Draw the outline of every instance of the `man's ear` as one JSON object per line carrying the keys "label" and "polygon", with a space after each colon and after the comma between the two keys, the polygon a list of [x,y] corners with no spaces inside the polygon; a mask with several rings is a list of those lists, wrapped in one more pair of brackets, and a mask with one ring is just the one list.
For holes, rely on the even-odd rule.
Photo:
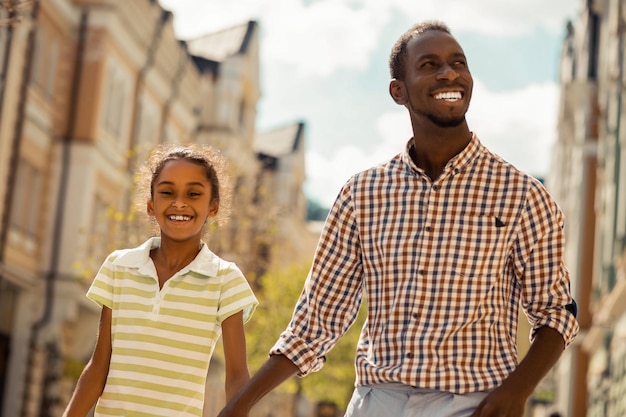
{"label": "man's ear", "polygon": [[392,98],[396,104],[401,105],[405,105],[407,102],[405,94],[405,87],[403,82],[395,78],[390,81],[389,88],[389,92]]}

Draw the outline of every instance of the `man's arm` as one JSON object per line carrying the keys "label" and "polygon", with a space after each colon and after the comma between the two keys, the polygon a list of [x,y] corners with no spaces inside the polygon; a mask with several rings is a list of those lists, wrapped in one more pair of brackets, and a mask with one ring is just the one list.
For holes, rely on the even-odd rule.
{"label": "man's arm", "polygon": [[502,384],[491,392],[480,404],[471,417],[523,417],[524,409],[526,402],[542,379],[556,363],[560,357],[565,347],[562,335],[552,328],[544,326],[537,331],[536,337],[525,357],[516,368]]}
{"label": "man's arm", "polygon": [[248,416],[249,410],[261,399],[268,393],[288,379],[297,374],[299,370],[297,366],[283,355],[272,355],[247,383],[234,396],[220,413],[217,417],[241,417]]}

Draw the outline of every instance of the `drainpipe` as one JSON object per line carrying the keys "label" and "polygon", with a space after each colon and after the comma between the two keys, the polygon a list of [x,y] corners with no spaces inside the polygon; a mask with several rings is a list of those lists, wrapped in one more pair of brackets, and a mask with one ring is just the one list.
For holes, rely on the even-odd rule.
{"label": "drainpipe", "polygon": [[[17,18],[17,14],[14,8],[9,8],[7,20],[9,23],[6,27],[6,36],[4,48],[3,63],[0,75],[0,109],[3,108],[7,79],[10,55],[11,53],[13,41],[14,24],[11,23]],[[1,124],[2,113],[0,111],[0,122]],[[2,256],[1,251],[0,256]]]}
{"label": "drainpipe", "polygon": [[[17,166],[21,141],[22,122],[26,98],[26,90],[29,79],[32,58],[34,53],[35,29],[35,23],[38,15],[39,1],[35,1],[31,14],[33,26],[30,30],[27,45],[27,51],[25,60],[23,78],[20,93],[20,98],[17,124],[21,126],[15,130],[11,146],[7,174],[7,186],[4,198],[2,216],[0,227],[0,283],[5,276],[2,272],[4,267],[5,251],[10,223],[10,219],[11,205],[15,188]],[[14,26],[13,22],[17,17],[17,13],[14,7],[8,7],[8,18],[9,22],[5,44],[2,69],[0,76],[0,109],[4,109],[4,103],[9,64],[13,44]],[[0,123],[2,123],[2,111],[0,111]]]}
{"label": "drainpipe", "polygon": [[[54,297],[55,281],[57,277],[63,226],[63,219],[65,208],[71,153],[71,142],[75,134],[77,119],[77,110],[82,68],[86,44],[88,23],[88,11],[82,10],[79,26],[77,51],[74,66],[74,72],[71,90],[68,127],[68,132],[61,139],[61,157],[59,186],[56,201],[55,219],[51,244],[51,253],[50,266],[45,278],[45,293],[43,313],[39,320],[32,325],[29,351],[29,377],[26,382],[30,382],[30,375],[32,371],[32,360],[40,334],[43,328],[49,324],[54,304]],[[42,417],[48,415],[50,407],[46,407],[47,395],[46,396],[47,387],[43,386],[43,402],[41,412]],[[30,399],[29,383],[27,383],[23,405],[22,416],[26,415],[27,405]]]}
{"label": "drainpipe", "polygon": [[171,108],[178,97],[180,89],[180,85],[184,76],[184,70],[187,63],[187,59],[190,59],[185,44],[184,59],[178,59],[179,63],[176,74],[171,83],[171,93],[166,102],[163,108],[162,113],[159,130],[159,141],[162,142],[165,140],[165,130],[171,109]]}
{"label": "drainpipe", "polygon": [[144,64],[137,75],[136,85],[133,100],[134,100],[132,124],[131,129],[131,155],[128,167],[130,172],[134,171],[137,160],[136,148],[139,144],[139,139],[140,119],[142,115],[140,95],[142,91],[148,71],[154,65],[157,49],[161,39],[165,25],[173,15],[166,10],[162,10],[158,24],[155,28]]}

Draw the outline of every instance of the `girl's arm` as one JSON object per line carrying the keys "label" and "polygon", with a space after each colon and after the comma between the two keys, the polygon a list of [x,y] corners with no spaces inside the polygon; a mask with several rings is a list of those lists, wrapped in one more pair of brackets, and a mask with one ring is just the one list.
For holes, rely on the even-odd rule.
{"label": "girl's arm", "polygon": [[62,417],[84,417],[91,409],[103,391],[109,369],[111,354],[111,309],[103,305],[100,318],[99,327],[95,348],[89,361],[85,367],[80,377],[67,407]]}
{"label": "girl's arm", "polygon": [[247,360],[246,343],[243,321],[243,312],[240,311],[225,319],[222,325],[222,335],[225,359],[225,381],[226,401],[228,402],[234,395],[250,378]]}

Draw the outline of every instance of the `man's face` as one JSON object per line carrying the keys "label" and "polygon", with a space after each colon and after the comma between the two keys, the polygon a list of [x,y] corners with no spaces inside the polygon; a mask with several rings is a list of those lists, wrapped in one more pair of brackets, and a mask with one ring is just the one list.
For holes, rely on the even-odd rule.
{"label": "man's face", "polygon": [[407,45],[406,74],[404,80],[399,80],[398,90],[399,98],[392,93],[396,102],[407,106],[413,118],[425,118],[439,127],[452,127],[457,126],[465,121],[465,115],[469,106],[473,85],[473,80],[469,70],[464,52],[458,43],[450,34],[437,30],[429,30],[413,38]]}

